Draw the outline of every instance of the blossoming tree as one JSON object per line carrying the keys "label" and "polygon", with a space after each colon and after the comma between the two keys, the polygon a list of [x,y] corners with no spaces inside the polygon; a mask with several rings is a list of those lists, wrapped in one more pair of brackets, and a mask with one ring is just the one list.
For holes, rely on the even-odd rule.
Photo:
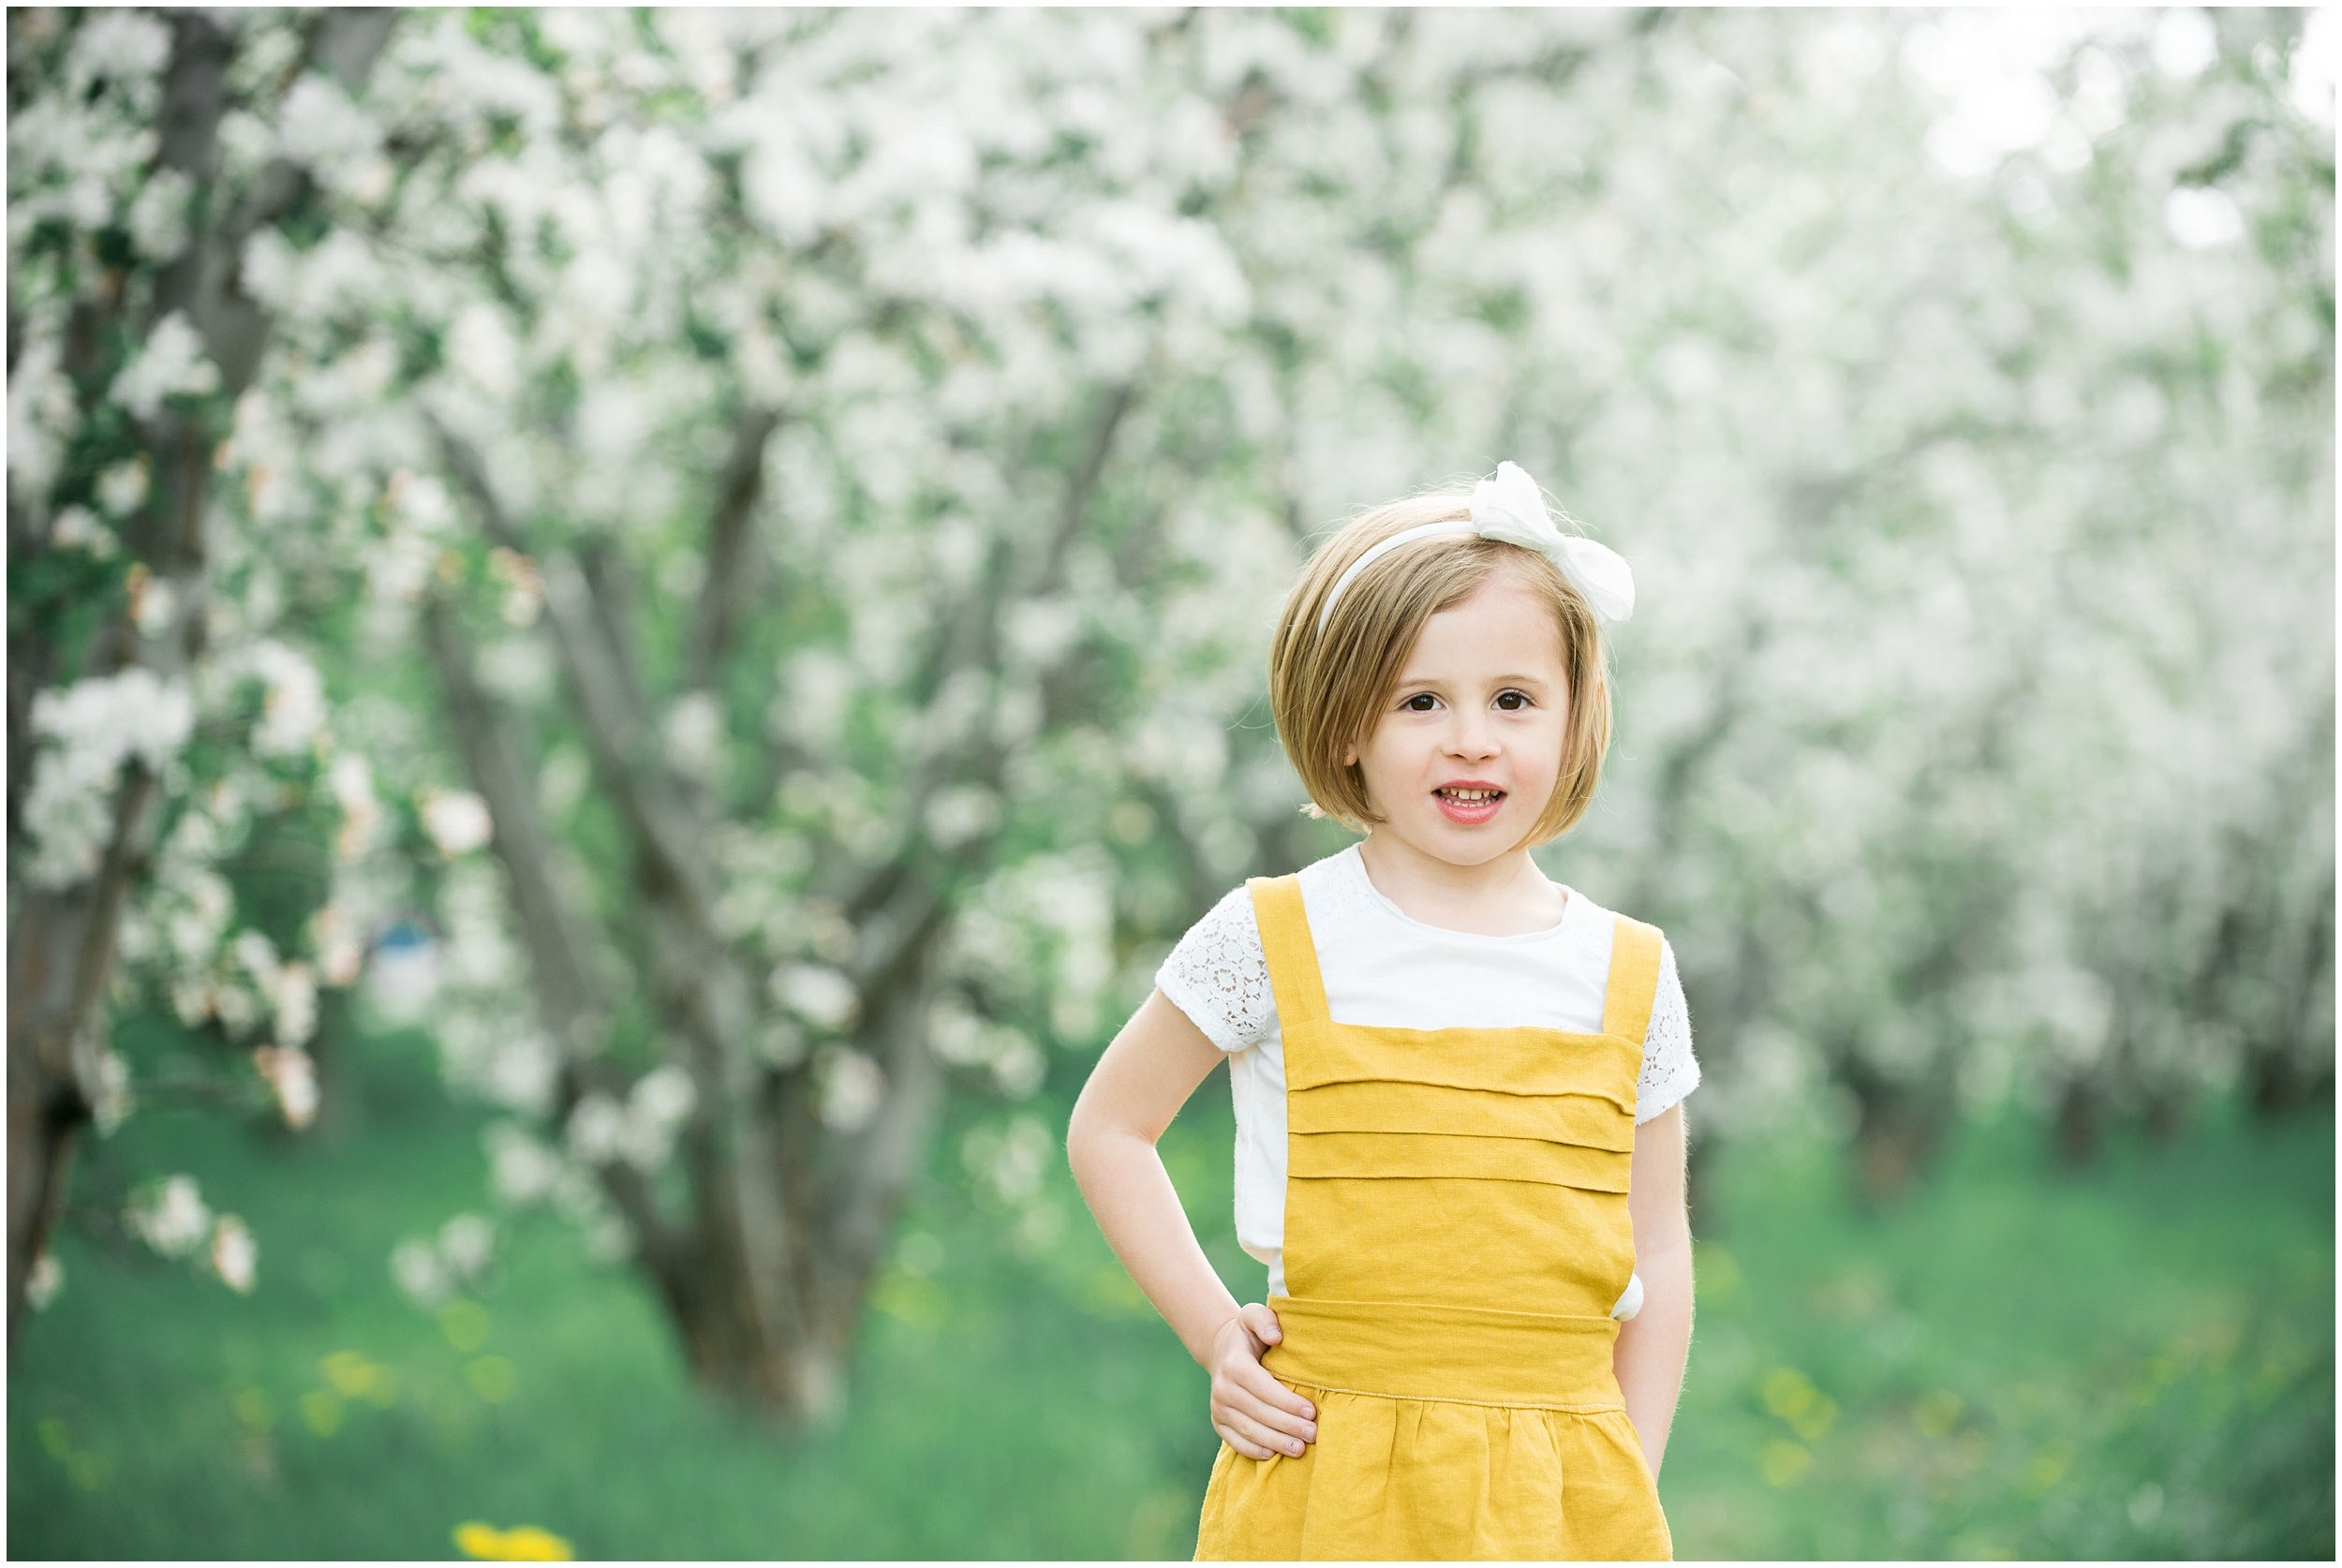
{"label": "blossoming tree", "polygon": [[[1957,1110],[2015,1090],[2091,1118],[2245,1072],[2280,1097],[2331,1078],[2331,617],[2330,76],[2283,19],[2066,21],[1546,13],[763,14],[458,13],[406,19],[367,71],[310,71],[221,144],[298,186],[297,219],[241,232],[233,277],[273,336],[249,362],[154,329],[123,389],[17,374],[11,404],[38,433],[95,397],[241,397],[206,444],[216,703],[267,690],[226,777],[300,771],[343,817],[331,891],[292,953],[236,942],[198,869],[229,831],[198,791],[123,928],[183,1010],[297,1048],[303,987],[343,981],[397,910],[433,910],[443,960],[430,1019],[455,1084],[507,1108],[489,1143],[497,1191],[559,1207],[660,1294],[702,1376],[793,1417],[835,1407],[850,1331],[946,1087],[1031,1096],[1059,1049],[1094,1049],[1177,931],[1238,878],[1325,851],[1258,707],[1273,599],[1318,527],[1432,479],[1517,457],[1638,565],[1643,607],[1618,638],[1621,732],[1605,802],[1553,864],[1576,886],[1670,926],[1699,1024],[1705,1129],[1843,1110],[1874,1191],[1894,1191]],[[65,863],[114,762],[180,733],[25,700],[24,725],[109,737],[11,830],[11,869]],[[11,441],[11,540],[82,552],[132,484],[112,450],[21,470]],[[968,1150],[1039,1221],[1050,1132],[1023,1113]],[[470,1223],[401,1250],[400,1277],[425,1296],[480,1265],[484,1233]],[[246,78],[279,84],[294,60],[270,24],[233,36]],[[20,357],[39,371],[77,342],[54,305]],[[138,584],[115,614],[173,626]]]}

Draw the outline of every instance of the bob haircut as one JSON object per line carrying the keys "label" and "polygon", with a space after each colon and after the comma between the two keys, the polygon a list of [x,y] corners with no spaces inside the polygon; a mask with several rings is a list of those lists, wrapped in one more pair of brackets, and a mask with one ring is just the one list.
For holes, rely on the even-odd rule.
{"label": "bob haircut", "polygon": [[1380,540],[1412,526],[1470,518],[1470,491],[1436,491],[1379,507],[1349,522],[1313,554],[1282,607],[1272,648],[1269,673],[1273,714],[1282,743],[1312,800],[1312,814],[1331,816],[1357,832],[1384,820],[1368,800],[1361,767],[1343,759],[1348,747],[1367,742],[1429,617],[1461,603],[1500,570],[1549,600],[1554,613],[1570,699],[1561,768],[1553,794],[1519,847],[1533,847],[1558,837],[1582,818],[1592,802],[1611,734],[1611,711],[1603,633],[1585,599],[1552,562],[1532,550],[1471,535],[1437,536],[1401,545],[1374,562],[1343,590],[1320,631],[1327,596],[1348,567]]}

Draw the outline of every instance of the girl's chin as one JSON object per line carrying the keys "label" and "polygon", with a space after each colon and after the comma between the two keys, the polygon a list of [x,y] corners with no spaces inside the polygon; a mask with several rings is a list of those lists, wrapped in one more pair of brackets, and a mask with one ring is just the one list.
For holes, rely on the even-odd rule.
{"label": "girl's chin", "polygon": [[1476,865],[1500,857],[1514,847],[1521,827],[1517,814],[1504,812],[1500,810],[1484,813],[1478,821],[1454,821],[1445,813],[1434,809],[1404,821],[1391,821],[1375,830],[1376,835],[1429,858],[1458,865]]}

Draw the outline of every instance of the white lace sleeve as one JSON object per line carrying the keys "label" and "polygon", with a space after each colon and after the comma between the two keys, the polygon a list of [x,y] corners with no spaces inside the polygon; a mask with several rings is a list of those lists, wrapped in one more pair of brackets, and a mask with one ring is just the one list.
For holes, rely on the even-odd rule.
{"label": "white lace sleeve", "polygon": [[1273,1016],[1273,1002],[1267,968],[1250,890],[1241,885],[1225,896],[1186,933],[1157,971],[1155,986],[1223,1052],[1238,1052],[1264,1039]]}
{"label": "white lace sleeve", "polygon": [[1701,1081],[1698,1067],[1693,1053],[1688,1012],[1671,946],[1663,942],[1660,969],[1644,1043],[1636,1115],[1638,1123],[1648,1121],[1680,1102]]}

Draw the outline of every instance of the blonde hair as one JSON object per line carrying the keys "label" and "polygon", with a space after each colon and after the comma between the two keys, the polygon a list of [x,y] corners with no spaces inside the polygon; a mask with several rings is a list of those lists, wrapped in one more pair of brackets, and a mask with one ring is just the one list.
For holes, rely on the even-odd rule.
{"label": "blonde hair", "polygon": [[1591,805],[1612,732],[1606,646],[1599,624],[1580,593],[1549,558],[1515,544],[1471,536],[1435,536],[1397,547],[1368,566],[1326,611],[1326,599],[1343,573],[1374,544],[1407,528],[1470,517],[1470,490],[1430,492],[1376,508],[1343,526],[1313,553],[1282,609],[1268,668],[1272,708],[1281,741],[1317,809],[1360,833],[1382,820],[1368,800],[1361,767],[1344,755],[1369,739],[1430,616],[1462,603],[1500,569],[1549,599],[1554,611],[1568,686],[1569,709],[1557,787],[1521,845],[1548,843],[1576,824]]}

